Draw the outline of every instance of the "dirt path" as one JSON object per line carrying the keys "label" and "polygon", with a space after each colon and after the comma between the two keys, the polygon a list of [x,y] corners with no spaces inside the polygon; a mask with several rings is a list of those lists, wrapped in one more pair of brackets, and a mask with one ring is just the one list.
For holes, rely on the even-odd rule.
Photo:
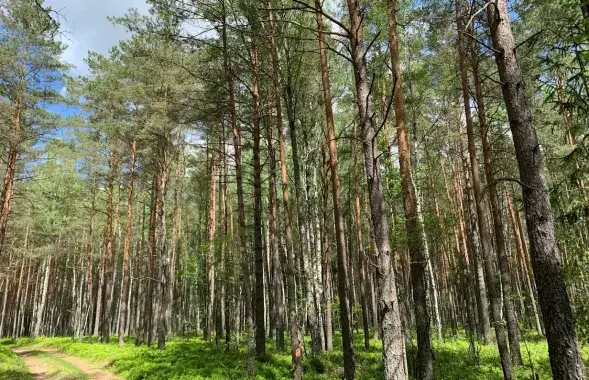
{"label": "dirt path", "polygon": [[[121,378],[116,376],[109,371],[92,364],[82,359],[70,356],[55,349],[47,348],[20,348],[13,351],[24,360],[36,380],[72,380],[76,379],[103,380],[120,380]],[[40,354],[45,354],[62,360],[77,368],[82,375],[80,376],[69,374],[64,375],[60,373],[59,369],[51,368],[36,356]]]}
{"label": "dirt path", "polygon": [[35,356],[35,350],[15,349],[14,352],[20,357],[21,357],[28,367],[31,374],[38,380],[46,380],[50,379],[50,375],[49,371],[46,367],[42,361]]}

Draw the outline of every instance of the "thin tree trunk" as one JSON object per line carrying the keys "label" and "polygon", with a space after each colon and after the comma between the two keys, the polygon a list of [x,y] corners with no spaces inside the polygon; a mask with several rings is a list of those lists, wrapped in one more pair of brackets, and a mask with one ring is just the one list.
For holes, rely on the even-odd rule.
{"label": "thin tree trunk", "polygon": [[294,380],[298,380],[302,379],[303,371],[302,365],[303,345],[300,329],[298,325],[296,307],[296,278],[291,219],[287,169],[286,162],[285,140],[283,131],[280,98],[278,70],[278,60],[275,39],[275,29],[273,17],[273,12],[271,9],[271,2],[267,2],[270,21],[273,71],[273,79],[275,94],[275,105],[277,113],[277,124],[282,190],[283,212],[287,262],[286,272],[287,280],[287,305],[289,318],[291,345],[292,371]]}
{"label": "thin tree trunk", "polygon": [[[326,116],[329,153],[329,162],[331,177],[332,200],[334,211],[336,242],[338,288],[340,311],[340,320],[342,335],[344,358],[344,377],[348,380],[354,379],[356,367],[353,343],[353,333],[351,323],[351,308],[348,297],[348,279],[344,221],[342,212],[341,187],[338,169],[338,159],[332,105],[331,89],[329,79],[326,46],[324,38],[322,15],[317,10],[316,18],[320,51],[324,108]],[[322,9],[319,0],[315,0],[316,9]],[[355,13],[355,9],[350,9],[350,14]]]}
{"label": "thin tree trunk", "polygon": [[[248,262],[247,254],[246,225],[243,189],[243,174],[241,152],[241,132],[237,120],[235,104],[234,83],[233,72],[228,50],[227,39],[227,31],[226,20],[227,14],[225,4],[225,0],[222,0],[222,28],[223,60],[224,70],[226,74],[226,78],[229,98],[229,103],[228,105],[233,137],[234,158],[237,196],[238,216],[238,235],[241,258],[243,264]],[[246,299],[249,299],[249,279],[247,271],[242,272],[243,280],[246,292]],[[253,364],[252,359],[248,357],[248,371],[250,375],[253,371]],[[236,315],[235,321],[240,321]],[[250,326],[248,324],[248,335]]]}
{"label": "thin tree trunk", "polygon": [[[322,245],[321,252],[323,252],[323,274],[325,314],[324,319],[325,349],[327,351],[333,351],[333,334],[332,311],[331,268],[331,257],[329,233],[330,218],[329,217],[329,177],[326,172],[323,174],[322,199],[322,226],[321,241]],[[329,165],[324,149],[322,150],[323,161]]]}
{"label": "thin tree trunk", "polygon": [[104,261],[103,268],[104,280],[102,284],[102,308],[100,320],[100,333],[103,342],[109,343],[110,335],[111,313],[113,295],[111,291],[112,284],[114,283],[114,261],[113,236],[114,224],[113,220],[114,214],[114,207],[113,203],[114,191],[114,185],[116,169],[116,154],[111,150],[109,161],[109,170],[107,182],[107,199],[106,222],[103,247],[104,251]]}
{"label": "thin tree trunk", "polygon": [[[7,275],[4,280],[4,290],[3,297],[2,310],[0,316],[0,337],[4,337],[5,335],[3,334],[4,328],[4,323],[7,313],[6,311],[8,302],[9,294],[10,280],[10,276]],[[12,258],[12,255],[10,254],[8,258],[8,260],[9,264]]]}
{"label": "thin tree trunk", "polygon": [[506,185],[504,185],[505,196],[508,209],[515,238],[516,250],[520,260],[523,272],[522,277],[526,284],[529,298],[532,306],[532,311],[534,315],[535,326],[538,334],[543,336],[543,330],[541,321],[536,302],[533,284],[533,278],[530,273],[527,263],[526,251],[524,247],[526,244],[519,229],[516,215],[517,211],[509,195],[509,192]]}
{"label": "thin tree trunk", "polygon": [[266,355],[265,332],[265,326],[264,319],[265,315],[264,292],[264,281],[263,283],[264,269],[263,240],[262,233],[262,204],[261,181],[260,138],[260,128],[261,120],[259,80],[259,56],[257,36],[257,19],[251,23],[253,36],[251,42],[251,51],[253,118],[253,179],[254,201],[254,224],[253,222],[254,245],[255,292],[253,301],[255,316],[255,349],[256,355],[259,359],[263,359]]}
{"label": "thin tree trunk", "polygon": [[157,199],[159,195],[158,176],[157,168],[153,173],[152,182],[152,187],[150,197],[150,216],[148,232],[148,251],[149,259],[147,300],[146,300],[144,316],[144,330],[147,334],[147,343],[150,347],[154,338],[154,316],[158,314],[156,312],[158,301],[155,292],[157,284],[157,278],[156,263],[158,254],[156,245],[157,239],[157,229],[158,211],[159,203]]}
{"label": "thin tree trunk", "polygon": [[[276,332],[276,343],[279,350],[284,350],[284,309],[282,287],[283,282],[281,257],[277,236],[277,202],[276,179],[276,162],[274,145],[273,120],[269,121],[267,128],[268,151],[269,163],[269,178],[268,182],[269,190],[268,218],[269,230],[269,245],[268,250],[271,254],[272,259],[273,273],[273,306],[272,317]],[[273,13],[271,10],[271,0],[266,0],[266,5],[270,28],[270,39],[272,52],[273,76],[273,100],[276,113],[275,123],[278,129],[282,129],[282,113],[278,67],[274,65],[277,59],[276,55],[275,26]]]}
{"label": "thin tree trunk", "polygon": [[411,257],[411,280],[413,292],[414,308],[417,331],[417,379],[433,379],[433,351],[431,339],[431,324],[427,304],[428,282],[426,277],[428,259],[426,250],[426,244],[423,233],[423,224],[419,215],[418,200],[411,172],[411,162],[405,123],[405,108],[402,87],[402,77],[399,54],[397,28],[397,17],[398,5],[396,0],[388,0],[389,16],[388,32],[389,36],[389,48],[391,59],[394,88],[393,95],[393,105],[395,112],[395,119],[397,127],[397,138],[402,190],[409,252]]}
{"label": "thin tree trunk", "polygon": [[[291,345],[292,371],[294,380],[298,380],[302,379],[303,370],[302,368],[303,346],[302,338],[297,319],[296,302],[296,282],[295,257],[293,249],[293,243],[291,219],[287,169],[286,162],[285,140],[281,122],[278,122],[282,118],[277,118],[277,124],[282,189],[283,211],[285,239],[287,262],[286,272],[287,282],[287,305],[289,318]],[[277,70],[278,66],[274,66],[274,61],[278,59],[274,43],[272,48],[273,62],[273,70]],[[269,9],[269,15],[272,21],[273,12]],[[272,22],[271,26],[274,30],[274,23]],[[275,102],[277,107],[279,102]],[[272,36],[275,33],[271,32]],[[275,75],[279,74],[276,71]]]}
{"label": "thin tree trunk", "polygon": [[126,299],[128,291],[130,279],[129,270],[129,252],[131,248],[132,226],[132,215],[134,191],[134,178],[136,154],[136,138],[131,143],[131,148],[129,168],[129,176],[127,209],[125,233],[125,237],[123,255],[123,266],[121,276],[122,281],[121,288],[121,296],[120,300],[121,306],[120,312],[123,323],[119,323],[118,336],[118,342],[120,346],[124,345],[124,338],[126,326],[128,322],[127,317],[127,301]]}
{"label": "thin tree trunk", "polygon": [[41,292],[41,299],[36,311],[35,316],[35,323],[32,338],[39,337],[41,333],[41,329],[42,321],[47,299],[47,293],[49,285],[49,280],[51,269],[51,262],[52,258],[50,254],[45,260],[44,267],[44,279]]}
{"label": "thin tree trunk", "polygon": [[380,317],[381,330],[383,342],[383,363],[385,379],[406,379],[408,375],[405,358],[404,336],[401,322],[399,305],[397,301],[397,294],[395,277],[392,265],[392,254],[390,246],[388,222],[383,204],[380,162],[380,153],[375,140],[376,135],[372,122],[373,113],[370,98],[370,87],[365,64],[365,44],[362,31],[362,10],[358,0],[347,0],[348,9],[350,17],[350,27],[349,34],[352,59],[354,64],[356,88],[356,98],[359,109],[359,120],[362,132],[362,137],[365,161],[365,170],[367,178],[371,211],[371,223],[374,233],[374,238],[378,254],[377,271],[379,291]]}
{"label": "thin tree trunk", "polygon": [[[511,275],[509,265],[509,260],[507,255],[503,221],[500,207],[496,181],[495,182],[490,139],[488,127],[486,120],[486,111],[479,69],[478,54],[473,42],[469,40],[471,59],[475,89],[475,93],[477,108],[477,113],[482,139],[485,177],[487,184],[487,189],[489,196],[493,220],[495,240],[495,245],[497,252],[499,267],[505,300],[504,306],[512,360],[515,365],[522,365],[522,360],[519,343],[517,318],[514,305],[514,298],[518,295],[512,290]],[[471,27],[471,34],[474,33]]]}
{"label": "thin tree trunk", "polygon": [[207,287],[206,312],[205,320],[204,337],[205,341],[210,341],[213,327],[213,314],[215,298],[215,260],[214,256],[215,252],[216,220],[216,180],[217,174],[216,169],[217,165],[215,152],[213,150],[210,160],[209,183],[209,201],[208,208],[207,231],[208,247],[206,259]]}
{"label": "thin tree trunk", "polygon": [[489,229],[479,176],[473,125],[471,112],[470,95],[468,84],[468,70],[466,62],[466,52],[464,42],[460,0],[456,0],[455,5],[458,36],[458,48],[462,85],[462,91],[466,122],[471,175],[478,221],[478,226],[481,242],[481,248],[484,264],[487,289],[491,303],[493,321],[497,343],[500,355],[504,378],[508,380],[514,378],[513,364],[509,352],[508,344],[505,335],[505,329],[501,314],[501,304],[500,299],[501,295],[500,282],[496,275],[494,261],[489,233]]}
{"label": "thin tree trunk", "polygon": [[364,248],[364,244],[362,230],[362,217],[360,197],[360,183],[359,185],[360,174],[358,171],[358,164],[357,143],[353,141],[354,194],[354,204],[356,224],[356,231],[357,243],[360,277],[360,297],[364,338],[364,347],[368,350],[370,346],[369,318],[367,294],[367,288],[368,284],[366,280],[366,254]]}

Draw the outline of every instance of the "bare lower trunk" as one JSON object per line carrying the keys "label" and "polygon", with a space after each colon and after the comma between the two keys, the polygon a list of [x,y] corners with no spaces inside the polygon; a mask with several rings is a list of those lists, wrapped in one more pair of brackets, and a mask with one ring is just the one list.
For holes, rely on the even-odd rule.
{"label": "bare lower trunk", "polygon": [[585,379],[585,373],[569,299],[562,272],[562,264],[556,243],[554,223],[544,171],[541,147],[537,137],[531,113],[531,107],[526,96],[522,73],[516,55],[516,47],[511,27],[506,0],[496,0],[487,10],[496,61],[502,85],[502,89],[514,143],[520,175],[532,261],[538,293],[539,301],[546,329],[552,371],[554,379]]}
{"label": "bare lower trunk", "polygon": [[52,257],[50,256],[45,259],[44,268],[44,278],[41,293],[41,299],[36,311],[34,318],[35,318],[34,331],[33,329],[32,337],[39,337],[41,332],[41,328],[43,316],[46,304],[50,273],[51,273],[51,263]]}
{"label": "bare lower trunk", "polygon": [[347,0],[348,9],[350,17],[350,40],[352,60],[354,64],[356,89],[356,99],[359,110],[359,121],[361,128],[365,162],[365,173],[367,178],[371,211],[371,223],[374,233],[374,238],[378,254],[376,269],[379,289],[380,321],[383,344],[383,362],[385,379],[406,379],[408,375],[405,360],[404,336],[401,323],[395,277],[392,265],[392,252],[390,247],[388,222],[384,207],[382,193],[382,182],[379,158],[381,154],[376,143],[376,136],[372,121],[373,114],[370,93],[370,87],[365,64],[365,43],[362,33],[362,11],[358,0]]}
{"label": "bare lower trunk", "polygon": [[468,69],[466,63],[466,52],[463,37],[463,30],[460,0],[456,0],[456,17],[458,36],[458,48],[462,85],[462,91],[466,122],[466,129],[468,140],[468,150],[470,161],[470,169],[477,215],[478,226],[481,242],[481,248],[484,264],[487,289],[491,303],[493,320],[497,342],[501,360],[504,378],[508,380],[514,378],[513,366],[505,334],[505,328],[502,318],[500,298],[501,294],[499,278],[496,277],[495,262],[491,245],[491,239],[489,233],[489,228],[486,217],[486,213],[479,176],[473,123],[471,113],[470,94],[468,86]]}
{"label": "bare lower trunk", "polygon": [[213,327],[213,315],[215,296],[215,261],[214,257],[215,249],[216,221],[216,162],[216,154],[213,152],[210,159],[209,186],[209,198],[207,226],[208,249],[206,259],[207,287],[206,311],[204,333],[204,337],[205,341],[210,341]]}
{"label": "bare lower trunk", "polygon": [[516,215],[517,211],[514,206],[511,200],[506,186],[504,186],[505,196],[508,209],[515,238],[516,250],[523,270],[522,279],[525,282],[528,295],[532,308],[532,312],[534,316],[535,327],[539,336],[544,334],[541,321],[535,298],[535,290],[533,286],[533,276],[530,275],[530,270],[527,263],[527,256],[525,248],[524,249],[526,243],[518,227],[518,223]]}
{"label": "bare lower trunk", "polygon": [[427,305],[428,282],[427,277],[427,266],[429,258],[427,257],[426,244],[417,196],[411,172],[411,160],[405,124],[405,108],[402,87],[402,77],[399,54],[397,28],[397,16],[398,6],[396,0],[388,0],[389,16],[388,32],[389,36],[389,48],[394,79],[393,104],[395,112],[395,118],[397,129],[397,138],[402,191],[409,251],[411,258],[411,281],[413,293],[413,302],[417,332],[417,379],[433,379],[433,351],[431,337],[431,328],[430,317]]}
{"label": "bare lower trunk", "polygon": [[[346,255],[344,221],[342,213],[341,192],[341,187],[338,170],[338,162],[332,106],[331,91],[328,72],[326,49],[323,32],[323,23],[320,11],[315,13],[319,33],[318,35],[320,50],[323,93],[323,100],[327,124],[327,135],[329,150],[329,163],[331,175],[332,191],[332,198],[334,209],[337,258],[338,289],[340,309],[340,321],[342,332],[344,359],[344,377],[349,380],[355,379],[355,366],[356,368],[353,344],[353,335],[351,323],[351,311],[348,298],[347,273],[348,264]],[[321,6],[319,1],[315,0],[315,6],[320,10]]]}
{"label": "bare lower trunk", "polygon": [[278,59],[275,40],[275,28],[271,3],[267,2],[270,21],[271,33],[271,47],[273,74],[273,82],[275,94],[275,106],[277,113],[277,127],[279,148],[280,168],[282,188],[283,212],[287,262],[286,272],[287,280],[287,303],[289,324],[290,328],[291,350],[292,370],[293,378],[296,380],[302,379],[303,373],[302,363],[303,351],[303,344],[300,329],[297,322],[296,303],[296,287],[295,258],[293,248],[293,243],[288,184],[288,179],[286,161],[285,140],[283,132],[279,85]]}
{"label": "bare lower trunk", "polygon": [[258,20],[249,20],[254,22],[250,23],[254,36],[251,42],[252,93],[253,109],[253,137],[253,170],[254,212],[253,235],[254,233],[254,256],[255,288],[253,301],[255,316],[254,314],[255,330],[255,349],[256,355],[259,359],[263,359],[266,355],[265,332],[265,320],[264,285],[264,263],[262,229],[262,205],[261,182],[260,136],[261,112],[260,105],[258,46],[257,36],[256,38]]}
{"label": "bare lower trunk", "polygon": [[[326,351],[333,351],[333,340],[332,305],[331,272],[331,254],[329,242],[330,219],[329,214],[329,176],[325,172],[323,176],[322,213],[322,231],[321,238],[323,257],[323,277],[325,313],[324,320],[325,348]],[[325,152],[322,151],[323,161],[328,163]]]}
{"label": "bare lower trunk", "polygon": [[165,136],[160,143],[160,165],[158,177],[158,196],[157,200],[158,204],[157,208],[159,228],[158,229],[157,249],[160,260],[159,273],[159,282],[157,288],[157,296],[159,301],[156,305],[156,309],[155,318],[157,326],[158,349],[162,350],[165,349],[167,336],[170,328],[166,317],[172,301],[169,297],[170,293],[168,289],[172,285],[171,278],[172,261],[168,243],[167,235],[166,208],[166,198],[169,180],[170,165],[169,136]]}
{"label": "bare lower trunk", "polygon": [[104,281],[102,283],[102,307],[100,319],[100,335],[103,342],[108,343],[110,338],[111,311],[113,295],[111,289],[114,282],[114,258],[113,239],[114,221],[113,223],[114,213],[114,206],[113,202],[114,192],[114,185],[116,169],[116,158],[115,153],[111,150],[109,161],[109,171],[107,183],[107,199],[106,222],[103,245],[104,252],[103,253],[104,257],[103,270]]}
{"label": "bare lower trunk", "polygon": [[359,264],[360,285],[360,296],[362,319],[364,338],[364,345],[365,349],[370,349],[370,343],[369,320],[367,289],[368,284],[366,280],[366,275],[365,254],[362,230],[362,215],[360,201],[360,187],[359,182],[360,174],[358,171],[357,145],[354,141],[353,150],[354,186],[354,205],[356,226],[357,248]]}
{"label": "bare lower trunk", "polygon": [[469,41],[475,89],[477,108],[477,113],[482,139],[484,163],[484,169],[487,186],[487,190],[489,195],[494,229],[495,241],[503,290],[506,297],[504,307],[505,311],[510,349],[512,360],[515,365],[522,365],[522,359],[519,344],[517,317],[515,311],[514,300],[517,295],[512,289],[509,261],[506,250],[506,244],[504,230],[504,225],[501,212],[496,182],[494,176],[490,138],[486,118],[486,112],[481,79],[479,75],[478,54],[471,40]]}
{"label": "bare lower trunk", "polygon": [[132,215],[134,191],[134,178],[136,149],[136,140],[134,139],[131,144],[130,173],[128,188],[128,194],[127,209],[125,233],[125,237],[123,255],[123,266],[121,276],[122,281],[121,288],[121,295],[120,302],[121,306],[120,313],[122,320],[119,324],[118,335],[118,342],[121,347],[124,343],[124,338],[126,326],[129,321],[127,319],[127,295],[130,281],[129,268],[129,252],[131,248],[132,221]]}

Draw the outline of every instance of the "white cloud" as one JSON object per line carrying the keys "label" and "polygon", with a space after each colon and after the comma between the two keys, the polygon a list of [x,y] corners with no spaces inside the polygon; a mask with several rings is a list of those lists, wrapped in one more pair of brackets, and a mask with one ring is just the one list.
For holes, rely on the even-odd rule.
{"label": "white cloud", "polygon": [[44,4],[50,6],[64,17],[61,21],[62,29],[65,33],[64,42],[69,46],[63,55],[63,59],[76,67],[72,72],[78,74],[86,74],[89,70],[84,61],[89,51],[95,51],[106,55],[111,47],[117,45],[119,41],[128,37],[128,33],[123,27],[114,25],[107,20],[107,16],[121,16],[126,13],[129,8],[136,8],[141,13],[147,13],[149,7],[145,0],[46,0]]}

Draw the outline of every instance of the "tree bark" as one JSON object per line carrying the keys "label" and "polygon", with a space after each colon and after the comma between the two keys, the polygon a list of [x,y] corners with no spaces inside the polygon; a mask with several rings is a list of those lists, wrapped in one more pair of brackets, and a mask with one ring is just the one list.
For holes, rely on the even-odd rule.
{"label": "tree bark", "polygon": [[216,184],[217,174],[216,169],[217,165],[216,160],[216,155],[213,149],[210,159],[209,180],[209,199],[208,208],[207,231],[208,246],[206,260],[207,286],[206,311],[204,333],[204,337],[205,341],[210,341],[213,327],[213,316],[215,297],[215,248],[216,226]]}
{"label": "tree bark", "polygon": [[526,96],[523,77],[516,54],[516,47],[511,27],[506,0],[495,0],[488,8],[488,17],[495,56],[514,144],[520,174],[532,263],[539,301],[545,325],[553,377],[557,379],[585,379],[584,365],[576,335],[575,326],[568,295],[562,272],[562,263],[556,243],[554,222],[546,180],[543,172],[542,149],[537,137],[532,117],[530,104]]}
{"label": "tree bark", "polygon": [[[354,206],[356,225],[357,248],[359,264],[360,285],[360,296],[362,319],[364,338],[364,346],[367,351],[370,347],[369,316],[367,293],[367,288],[368,284],[366,280],[366,254],[364,248],[362,229],[362,217],[360,195],[360,186],[359,182],[360,174],[358,171],[358,163],[357,144],[354,140],[353,145],[353,162],[354,184]],[[335,132],[333,135],[335,139]]]}
{"label": "tree bark", "polygon": [[[296,380],[302,379],[303,373],[302,363],[303,351],[303,343],[300,329],[297,321],[296,290],[296,267],[293,243],[291,217],[287,169],[286,162],[285,140],[282,128],[281,118],[277,118],[277,126],[279,150],[283,208],[284,227],[287,262],[286,272],[287,282],[287,305],[289,317],[291,348],[291,357],[293,378]],[[277,57],[274,43],[272,48],[274,76],[278,74]],[[273,13],[269,6],[269,14],[272,18]],[[280,101],[276,101],[277,113]]]}
{"label": "tree bark", "polygon": [[[276,343],[279,350],[284,350],[284,318],[283,287],[283,273],[280,250],[278,245],[277,232],[277,202],[276,179],[276,163],[275,158],[273,125],[270,121],[268,124],[268,144],[269,166],[270,173],[269,182],[269,214],[268,219],[269,223],[270,245],[270,251],[272,252],[273,274],[274,307],[275,311],[274,315],[276,332]],[[274,108],[276,112],[275,119],[277,129],[283,130],[281,96],[279,78],[279,71],[276,42],[276,29],[272,7],[271,0],[266,0],[266,6],[268,14],[270,33],[272,68],[273,92]]]}
{"label": "tree bark", "polygon": [[48,288],[49,286],[49,279],[51,272],[51,263],[52,259],[51,255],[45,259],[44,268],[44,278],[41,293],[41,299],[36,311],[34,318],[35,322],[32,338],[39,337],[41,333],[41,327],[43,319],[43,316],[46,304]]}
{"label": "tree bark", "polygon": [[102,306],[100,324],[100,331],[102,342],[109,343],[110,337],[111,311],[113,295],[111,291],[112,284],[114,283],[114,260],[113,237],[114,224],[113,220],[114,216],[114,206],[113,202],[114,194],[114,184],[117,168],[115,151],[110,150],[109,169],[107,181],[107,201],[106,208],[107,218],[105,227],[103,247],[104,251],[104,257],[103,270],[104,280],[102,283]]}
{"label": "tree bark", "polygon": [[254,205],[254,221],[253,225],[254,243],[255,290],[253,303],[255,306],[254,314],[255,328],[255,349],[256,355],[259,359],[263,359],[266,355],[265,334],[265,323],[264,282],[263,278],[264,274],[264,262],[262,228],[262,205],[260,147],[260,128],[261,120],[259,78],[259,58],[258,43],[256,33],[258,33],[257,27],[253,26],[258,22],[253,20],[252,27],[251,54],[253,117],[253,175]]}
{"label": "tree bark", "polygon": [[471,112],[470,95],[468,84],[468,70],[466,60],[466,52],[464,42],[460,0],[456,0],[455,4],[458,39],[458,48],[462,87],[462,91],[466,122],[466,129],[468,140],[468,150],[470,162],[470,169],[477,215],[478,227],[481,243],[481,251],[484,263],[486,283],[491,305],[494,328],[502,365],[503,375],[506,380],[514,378],[513,366],[505,334],[504,324],[501,314],[501,292],[499,280],[496,275],[489,231],[479,175],[473,124]]}
{"label": "tree bark", "polygon": [[407,140],[407,133],[405,123],[405,110],[400,63],[397,29],[397,15],[398,5],[396,0],[388,0],[389,16],[388,32],[394,90],[393,91],[393,105],[395,112],[395,119],[397,127],[397,138],[402,191],[409,251],[411,259],[411,281],[413,293],[413,302],[417,332],[417,379],[433,379],[433,350],[431,338],[431,326],[430,317],[427,305],[428,282],[426,277],[427,273],[427,265],[429,259],[426,255],[426,244],[423,233],[423,224],[419,216],[418,200],[412,177],[410,152]]}
{"label": "tree bark", "polygon": [[[478,53],[472,41],[468,43],[470,49],[471,59],[475,89],[475,95],[477,107],[477,113],[482,140],[485,178],[487,183],[487,189],[489,196],[492,214],[492,218],[494,227],[495,243],[498,259],[505,302],[504,306],[512,360],[515,365],[522,365],[522,360],[519,343],[517,317],[514,305],[514,299],[517,295],[512,288],[509,260],[506,249],[506,242],[504,230],[504,225],[500,207],[497,186],[494,176],[494,170],[488,126],[486,120],[486,110],[479,70]],[[474,33],[471,29],[471,34]]]}
{"label": "tree bark", "polygon": [[166,202],[170,171],[170,167],[169,136],[165,136],[160,143],[160,165],[158,177],[158,196],[157,200],[158,222],[159,226],[158,231],[157,248],[160,265],[159,271],[160,271],[158,288],[159,308],[156,307],[156,316],[158,343],[158,349],[165,350],[166,340],[170,327],[168,326],[166,316],[171,305],[168,288],[173,285],[171,281],[171,270],[172,266],[167,234],[167,225],[166,218],[167,214],[166,207]]}
{"label": "tree bark", "polygon": [[[323,279],[325,312],[324,323],[325,345],[325,351],[333,351],[333,328],[332,315],[331,262],[331,253],[329,241],[330,222],[329,213],[329,177],[325,171],[323,175],[322,198],[322,222],[321,227],[322,229],[321,238],[323,257]],[[322,149],[323,162],[329,165],[324,149]]]}
{"label": "tree bark", "polygon": [[121,313],[122,323],[119,324],[118,335],[118,341],[120,346],[124,345],[124,338],[126,326],[129,321],[127,319],[127,299],[126,299],[129,287],[130,278],[129,271],[129,253],[131,248],[132,226],[132,214],[134,194],[134,178],[136,155],[136,139],[133,139],[131,143],[131,148],[129,168],[129,176],[127,210],[125,232],[125,237],[123,255],[123,266],[121,276],[122,280],[121,289]]}
{"label": "tree bark", "polygon": [[528,260],[525,247],[526,243],[518,227],[517,215],[517,211],[510,197],[507,187],[504,185],[505,196],[508,210],[510,215],[511,225],[514,233],[516,249],[523,271],[523,276],[522,280],[525,281],[534,317],[535,326],[538,334],[543,335],[544,334],[540,317],[537,306],[535,295],[535,290],[533,284],[533,276],[531,276],[530,269],[528,266]]}
{"label": "tree bark", "polygon": [[349,35],[352,60],[354,64],[356,91],[356,99],[359,110],[359,121],[361,129],[365,162],[365,170],[367,178],[371,211],[371,222],[378,254],[377,263],[377,275],[379,291],[380,320],[383,344],[383,362],[385,379],[406,379],[408,375],[405,358],[404,336],[401,323],[395,278],[391,263],[392,252],[390,247],[388,223],[383,203],[381,170],[379,161],[380,153],[376,143],[376,134],[372,124],[372,106],[370,98],[370,91],[365,62],[365,46],[362,33],[362,11],[358,0],[347,0],[347,4],[350,18],[350,26]]}

